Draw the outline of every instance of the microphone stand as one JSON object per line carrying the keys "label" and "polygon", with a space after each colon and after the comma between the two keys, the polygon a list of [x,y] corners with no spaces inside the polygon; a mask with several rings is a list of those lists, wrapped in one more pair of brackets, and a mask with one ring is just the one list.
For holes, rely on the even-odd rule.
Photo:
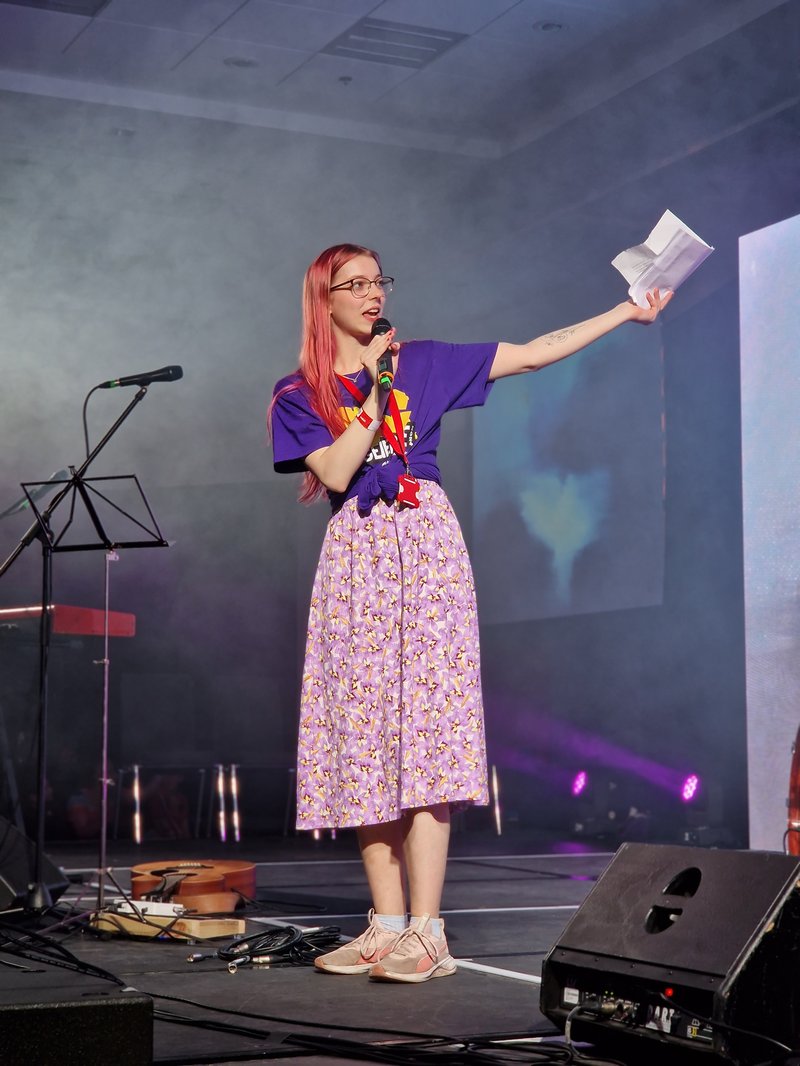
{"label": "microphone stand", "polygon": [[[156,533],[147,541],[112,543],[106,533],[89,497],[83,476],[98,455],[147,393],[147,386],[143,384],[129,404],[78,468],[70,467],[71,476],[64,480],[54,480],[49,483],[63,485],[44,511],[39,512],[34,501],[36,493],[28,491],[29,485],[42,483],[23,483],[22,487],[36,516],[36,520],[23,535],[17,546],[0,566],[0,579],[27,547],[37,538],[42,544],[41,612],[39,638],[38,740],[37,755],[36,836],[34,843],[34,869],[25,904],[26,911],[41,913],[52,907],[51,894],[43,879],[47,777],[48,669],[51,640],[50,608],[52,599],[53,553],[60,551],[91,550],[104,549],[109,553],[116,547],[168,547],[156,524]],[[72,512],[58,537],[53,534],[51,520],[57,508],[72,490],[80,494],[99,539],[99,543],[61,547],[60,542],[72,521]],[[103,792],[107,787],[107,708],[108,686],[107,673],[104,679],[103,772]],[[106,824],[101,824],[101,861],[105,861]],[[106,592],[106,633],[108,628],[108,601]],[[107,669],[107,651],[103,662]],[[101,899],[103,874],[101,873]]]}
{"label": "microphone stand", "polygon": [[110,655],[109,639],[110,599],[110,564],[119,560],[119,555],[112,549],[105,553],[104,582],[104,613],[103,658],[95,665],[103,665],[103,686],[100,754],[100,773],[101,793],[100,816],[100,834],[98,864],[98,882],[97,911],[101,912],[104,908],[105,881],[107,865],[108,788],[109,784],[108,767],[109,701]]}

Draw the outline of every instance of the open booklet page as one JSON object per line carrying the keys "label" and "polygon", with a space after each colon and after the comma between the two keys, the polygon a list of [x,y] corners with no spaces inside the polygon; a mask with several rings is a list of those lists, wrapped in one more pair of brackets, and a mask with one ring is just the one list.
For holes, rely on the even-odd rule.
{"label": "open booklet page", "polygon": [[629,294],[632,300],[640,306],[647,307],[646,292],[657,288],[674,290],[715,250],[671,212],[667,210],[643,243],[621,252],[611,263],[629,282]]}

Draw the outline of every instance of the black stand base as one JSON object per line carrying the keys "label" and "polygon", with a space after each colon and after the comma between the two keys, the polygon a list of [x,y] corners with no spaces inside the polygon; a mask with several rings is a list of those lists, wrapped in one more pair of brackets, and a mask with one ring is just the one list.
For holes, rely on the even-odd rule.
{"label": "black stand base", "polygon": [[4,818],[0,817],[0,912],[20,908],[41,913],[49,908],[68,887],[69,882],[52,861],[42,855],[41,868],[41,881],[32,884],[36,863],[36,845]]}

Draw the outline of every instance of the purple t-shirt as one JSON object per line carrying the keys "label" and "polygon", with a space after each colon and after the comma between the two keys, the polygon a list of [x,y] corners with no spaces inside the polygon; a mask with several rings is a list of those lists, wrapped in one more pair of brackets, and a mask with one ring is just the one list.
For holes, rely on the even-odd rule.
{"label": "purple t-shirt", "polygon": [[[425,340],[402,343],[393,387],[404,425],[407,455],[411,473],[419,479],[440,482],[436,453],[440,437],[440,422],[445,412],[484,404],[493,383],[487,379],[498,347],[495,343],[461,345]],[[314,451],[330,445],[335,438],[311,406],[307,386],[302,386],[280,396],[273,409],[272,428],[275,471],[292,472],[305,470],[305,457]],[[335,513],[347,499],[358,495],[359,510],[367,512],[378,498],[394,499],[397,493],[397,478],[403,471],[403,463],[378,431],[372,448],[344,493],[327,492]],[[340,393],[347,423],[354,418],[361,406],[340,383]],[[363,394],[371,388],[370,375],[365,369],[354,382]],[[278,382],[275,393],[299,377],[296,372]],[[392,429],[393,424],[387,408],[386,416]]]}

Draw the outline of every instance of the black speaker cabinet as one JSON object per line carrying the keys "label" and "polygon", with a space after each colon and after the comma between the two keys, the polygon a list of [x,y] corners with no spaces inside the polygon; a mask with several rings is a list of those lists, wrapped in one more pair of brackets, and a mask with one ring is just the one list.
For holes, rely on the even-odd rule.
{"label": "black speaker cabinet", "polygon": [[[543,962],[540,1004],[542,1012],[563,1029],[573,1009],[573,1036],[598,1044],[613,1042],[620,1048],[634,1040],[642,1042],[642,1062],[647,1061],[646,1042],[671,1045],[685,1055],[692,1051],[718,1061],[763,1062],[771,1058],[770,1045],[736,1031],[761,1034],[795,1049],[800,1041],[800,858],[776,853],[720,850],[624,843]],[[574,1009],[600,1004],[604,1014],[597,1016]]]}
{"label": "black speaker cabinet", "polygon": [[[35,876],[35,845],[4,818],[0,817],[0,912],[22,906],[26,899],[29,885]],[[47,886],[52,900],[56,900],[68,886],[68,881],[48,857],[43,854],[41,864],[43,883]]]}
{"label": "black speaker cabinet", "polygon": [[5,1066],[151,1066],[153,1059],[153,1007],[150,998],[131,989],[122,989],[102,979],[37,963],[25,970],[0,967],[0,1062]]}

